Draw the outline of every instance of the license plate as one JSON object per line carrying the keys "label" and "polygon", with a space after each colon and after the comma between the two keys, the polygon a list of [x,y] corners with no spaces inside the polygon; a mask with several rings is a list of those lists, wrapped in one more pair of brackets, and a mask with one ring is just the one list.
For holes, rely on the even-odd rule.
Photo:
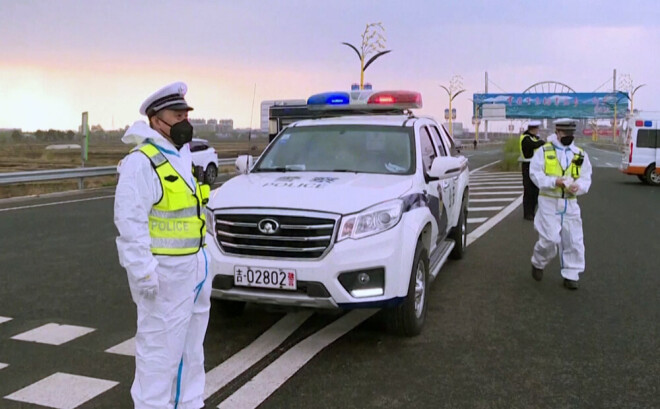
{"label": "license plate", "polygon": [[296,271],[292,269],[242,266],[234,266],[234,284],[237,286],[254,287],[274,289],[293,290],[297,290]]}

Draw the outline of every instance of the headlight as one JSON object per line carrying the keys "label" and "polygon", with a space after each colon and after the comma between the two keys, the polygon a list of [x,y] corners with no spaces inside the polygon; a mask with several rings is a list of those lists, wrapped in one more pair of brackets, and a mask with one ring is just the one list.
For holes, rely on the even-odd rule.
{"label": "headlight", "polygon": [[403,202],[398,199],[380,204],[367,209],[357,214],[350,215],[343,217],[341,223],[337,241],[340,241],[347,238],[359,239],[383,232],[395,226],[401,218]]}
{"label": "headlight", "polygon": [[207,207],[206,206],[203,210],[205,215],[206,221],[206,232],[212,235],[216,234],[215,233],[214,228],[215,227],[214,214],[212,210]]}

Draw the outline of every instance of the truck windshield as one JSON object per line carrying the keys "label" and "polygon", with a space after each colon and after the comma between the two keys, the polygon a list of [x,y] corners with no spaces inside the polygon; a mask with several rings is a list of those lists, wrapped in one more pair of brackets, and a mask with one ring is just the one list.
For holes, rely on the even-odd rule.
{"label": "truck windshield", "polygon": [[344,172],[388,174],[414,174],[414,143],[412,128],[385,126],[347,125],[329,125],[327,126],[318,126],[296,127],[287,129],[273,141],[266,152],[262,156],[252,172],[287,171]]}

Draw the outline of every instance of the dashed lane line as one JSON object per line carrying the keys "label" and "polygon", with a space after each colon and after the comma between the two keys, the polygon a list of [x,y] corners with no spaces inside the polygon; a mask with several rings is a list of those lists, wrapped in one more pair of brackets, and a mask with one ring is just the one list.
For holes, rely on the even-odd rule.
{"label": "dashed lane line", "polygon": [[301,312],[290,313],[286,315],[249,345],[207,373],[204,394],[204,400],[219,390],[260,360],[273,351],[280,345],[302,325],[314,312],[308,311],[299,311]]}
{"label": "dashed lane line", "polygon": [[298,371],[302,367],[322,350],[377,312],[379,309],[366,309],[352,311],[300,342],[286,352],[217,406],[220,409],[253,409],[257,407]]}

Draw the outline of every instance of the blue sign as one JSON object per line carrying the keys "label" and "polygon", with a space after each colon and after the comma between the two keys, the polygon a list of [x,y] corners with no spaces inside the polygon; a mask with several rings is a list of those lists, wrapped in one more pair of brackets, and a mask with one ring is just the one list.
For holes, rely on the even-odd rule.
{"label": "blue sign", "polygon": [[629,97],[627,93],[618,92],[616,93],[531,93],[473,94],[474,108],[478,111],[474,116],[481,117],[481,106],[488,104],[501,104],[506,107],[506,119],[525,118],[561,118],[565,117],[572,118],[613,118],[616,105],[617,115],[624,116],[628,106]]}

